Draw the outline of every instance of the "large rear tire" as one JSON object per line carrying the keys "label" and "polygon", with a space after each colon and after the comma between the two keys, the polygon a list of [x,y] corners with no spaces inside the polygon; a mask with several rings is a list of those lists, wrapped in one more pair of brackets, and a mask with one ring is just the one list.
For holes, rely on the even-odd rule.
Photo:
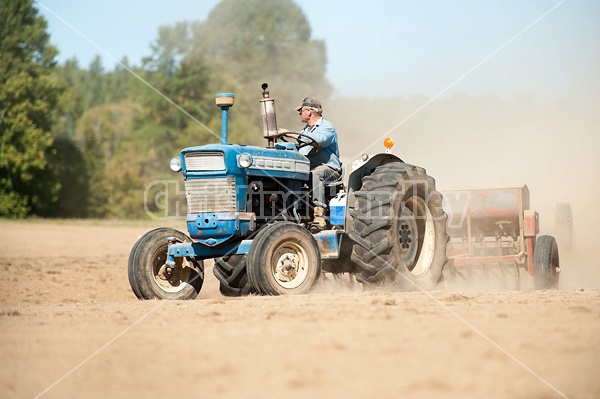
{"label": "large rear tire", "polygon": [[394,284],[404,290],[427,289],[434,289],[442,279],[442,270],[448,259],[446,255],[446,246],[449,238],[446,233],[446,224],[447,216],[442,208],[442,194],[436,191],[434,179],[427,175],[424,169],[399,162],[393,162],[378,166],[371,175],[363,177],[361,190],[354,193],[356,200],[354,208],[350,213],[353,219],[350,237],[355,242],[351,258],[358,266],[357,280],[366,285],[381,285]]}
{"label": "large rear tire", "polygon": [[247,267],[246,268],[247,259],[247,255],[236,255],[238,254],[216,258],[213,270],[215,277],[219,280],[220,284],[219,290],[223,296],[236,297],[245,296],[255,292],[248,278]]}
{"label": "large rear tire", "polygon": [[247,259],[248,276],[252,286],[256,288],[258,292],[267,295],[285,295],[304,294],[310,291],[320,275],[321,271],[321,256],[315,239],[306,229],[299,225],[288,222],[278,222],[263,229],[254,240],[250,247]]}
{"label": "large rear tire", "polygon": [[558,289],[560,268],[558,248],[556,240],[553,236],[545,235],[537,238],[533,258],[533,277],[534,289]]}
{"label": "large rear tire", "polygon": [[168,228],[163,228],[150,231],[142,236],[134,246],[130,255],[128,266],[128,273],[131,287],[138,299],[162,299],[183,300],[196,298],[203,284],[204,276],[204,266],[202,261],[179,257],[175,259],[176,264],[173,270],[169,272],[166,266],[168,244],[167,237],[174,237],[183,242],[186,241],[191,242],[190,238],[182,232]]}

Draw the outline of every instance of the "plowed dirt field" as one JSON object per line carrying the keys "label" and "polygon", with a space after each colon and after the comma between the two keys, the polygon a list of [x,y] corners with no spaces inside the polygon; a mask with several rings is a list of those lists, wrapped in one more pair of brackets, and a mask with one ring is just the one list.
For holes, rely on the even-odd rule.
{"label": "plowed dirt field", "polygon": [[[324,281],[313,294],[295,297],[263,297],[227,298],[220,295],[210,262],[206,262],[206,281],[196,301],[138,301],[129,287],[126,270],[128,254],[136,239],[155,224],[136,222],[31,221],[23,222],[0,221],[0,251],[2,258],[0,285],[0,398],[93,398],[226,397],[259,398],[272,397],[387,398],[600,398],[600,291],[592,284],[568,285],[558,291],[485,291],[472,287],[445,286],[443,290],[430,293],[373,292]],[[577,265],[563,263],[564,273],[578,273]]]}

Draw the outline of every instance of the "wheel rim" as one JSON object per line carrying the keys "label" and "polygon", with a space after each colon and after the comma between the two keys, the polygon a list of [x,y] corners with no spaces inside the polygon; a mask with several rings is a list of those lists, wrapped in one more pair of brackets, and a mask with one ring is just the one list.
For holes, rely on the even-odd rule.
{"label": "wheel rim", "polygon": [[272,274],[277,284],[287,289],[292,289],[301,285],[305,280],[308,274],[309,264],[307,251],[301,246],[296,243],[291,243],[287,242],[281,244],[275,249],[271,266]]}
{"label": "wheel rim", "polygon": [[418,227],[415,219],[412,210],[407,207],[405,207],[402,211],[399,228],[400,247],[401,247],[400,251],[405,264],[409,270],[413,269],[417,255],[419,242],[418,231]]}
{"label": "wheel rim", "polygon": [[418,196],[413,196],[407,200],[401,214],[399,221],[400,252],[406,266],[412,275],[416,276],[420,276],[426,273],[429,269],[432,263],[435,250],[435,230],[433,217],[424,200]]}
{"label": "wheel rim", "polygon": [[169,269],[166,264],[167,256],[167,247],[164,248],[156,254],[153,264],[153,276],[156,283],[161,290],[170,293],[176,293],[182,291],[188,284],[191,272],[191,270],[184,258],[175,258],[175,267],[170,270]]}

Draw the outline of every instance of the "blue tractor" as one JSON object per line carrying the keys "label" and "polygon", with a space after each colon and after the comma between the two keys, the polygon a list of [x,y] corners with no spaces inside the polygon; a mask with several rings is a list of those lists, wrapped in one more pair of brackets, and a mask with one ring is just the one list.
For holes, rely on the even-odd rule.
{"label": "blue tractor", "polygon": [[306,228],[312,217],[309,159],[297,152],[300,147],[309,146],[318,151],[318,144],[302,134],[292,142],[289,133],[278,133],[274,103],[264,83],[260,102],[266,148],[227,143],[228,111],[235,101],[232,93],[218,93],[215,100],[222,113],[222,143],[185,148],[170,163],[171,170],[183,173],[187,203],[187,234],[170,228],[159,228],[148,232],[139,239],[131,250],[128,263],[129,283],[139,299],[194,299],[200,291],[204,280],[204,260],[214,258],[214,273],[220,283],[220,292],[228,297],[252,294],[277,295],[309,293],[323,273],[352,273],[361,284],[368,286],[391,285],[403,290],[432,289],[442,280],[442,270],[447,261],[446,215],[442,208],[442,195],[436,190],[435,182],[423,168],[405,163],[391,152],[392,140],[386,138],[387,151],[370,156],[365,153],[340,180],[326,184],[329,229],[313,234]]}

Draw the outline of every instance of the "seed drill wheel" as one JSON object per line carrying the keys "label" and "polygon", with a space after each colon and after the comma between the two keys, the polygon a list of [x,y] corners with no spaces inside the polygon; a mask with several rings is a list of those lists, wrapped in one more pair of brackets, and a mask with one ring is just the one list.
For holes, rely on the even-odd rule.
{"label": "seed drill wheel", "polygon": [[282,295],[303,294],[309,291],[317,280],[321,272],[321,258],[317,244],[313,236],[302,226],[288,222],[279,222],[264,228],[253,241],[248,253],[247,262],[248,277],[252,285],[260,293],[268,295]]}
{"label": "seed drill wheel", "polygon": [[247,259],[247,255],[234,255],[216,258],[213,270],[215,277],[219,280],[220,284],[219,290],[224,296],[235,297],[244,296],[255,292],[248,278],[246,265]]}
{"label": "seed drill wheel", "polygon": [[203,284],[204,276],[204,266],[202,261],[184,258],[175,258],[176,266],[170,270],[166,265],[168,245],[167,238],[174,237],[182,241],[192,241],[184,233],[170,228],[160,228],[148,232],[141,237],[133,247],[129,257],[128,268],[128,275],[130,284],[136,296],[140,299],[170,299],[174,300],[193,299],[197,296]]}
{"label": "seed drill wheel", "polygon": [[350,237],[354,242],[351,258],[359,268],[357,280],[366,285],[395,283],[404,290],[426,289],[434,289],[442,278],[442,270],[448,259],[446,255],[446,246],[449,238],[446,234],[446,224],[447,216],[442,209],[442,194],[436,191],[434,179],[427,175],[424,169],[399,162],[392,162],[380,166],[370,175],[363,177],[361,190],[354,193],[357,200],[353,209],[350,213],[353,219]]}
{"label": "seed drill wheel", "polygon": [[537,238],[533,258],[533,275],[534,289],[558,289],[560,268],[558,246],[556,240],[553,236],[545,235]]}

